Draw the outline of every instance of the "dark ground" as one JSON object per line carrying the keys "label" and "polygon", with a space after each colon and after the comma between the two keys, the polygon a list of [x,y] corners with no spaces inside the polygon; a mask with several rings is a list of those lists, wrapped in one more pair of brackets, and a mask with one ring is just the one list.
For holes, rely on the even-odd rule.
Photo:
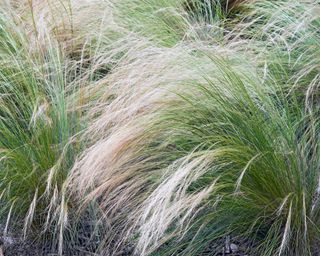
{"label": "dark ground", "polygon": [[[17,238],[12,235],[9,235],[0,237],[3,251],[3,255],[2,255],[0,251],[0,256],[54,256],[58,256],[58,254],[51,251],[49,245],[46,246],[45,244],[28,240],[24,240],[20,238]],[[226,238],[218,240],[211,244],[207,248],[200,256],[250,256],[246,252],[248,248],[248,244],[246,242],[237,240],[230,237],[226,237]],[[82,248],[73,248],[67,253],[63,255],[67,256],[109,256],[106,254],[99,254],[91,253],[84,247]],[[128,250],[122,253],[117,254],[117,256],[129,256],[134,254],[132,248],[128,247]]]}

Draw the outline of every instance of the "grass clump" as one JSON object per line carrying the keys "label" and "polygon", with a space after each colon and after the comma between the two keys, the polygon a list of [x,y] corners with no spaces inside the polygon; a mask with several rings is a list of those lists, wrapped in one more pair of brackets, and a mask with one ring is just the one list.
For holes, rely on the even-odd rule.
{"label": "grass clump", "polygon": [[318,144],[319,140],[319,109],[308,110],[292,102],[297,102],[296,96],[284,98],[278,85],[256,84],[259,79],[249,80],[242,78],[227,65],[222,62],[222,77],[217,81],[209,81],[208,85],[198,85],[196,89],[192,87],[188,93],[182,95],[182,103],[162,115],[160,126],[169,127],[171,132],[164,128],[164,136],[158,138],[176,146],[176,150],[168,150],[169,160],[164,160],[168,164],[168,170],[162,181],[143,204],[139,219],[141,236],[138,241],[138,247],[144,255],[148,250],[158,246],[165,238],[178,237],[168,251],[168,255],[198,255],[217,239],[231,234],[235,236],[249,238],[255,245],[251,252],[260,255],[314,255],[318,238],[317,234],[318,227],[316,214],[318,178],[317,169],[319,162]]}
{"label": "grass clump", "polygon": [[[210,245],[231,234],[251,244],[247,250],[258,255],[313,255],[317,254],[318,227],[316,214],[318,178],[317,169],[319,162],[319,126],[317,98],[317,65],[310,65],[316,62],[317,40],[310,39],[318,36],[317,16],[305,18],[311,7],[318,8],[315,3],[257,1],[252,3],[246,3],[248,17],[243,16],[231,32],[226,33],[224,44],[212,49],[207,48],[197,40],[189,39],[197,48],[182,54],[199,57],[182,60],[189,68],[179,72],[180,76],[169,80],[165,69],[159,68],[156,72],[161,76],[152,76],[153,85],[142,92],[149,96],[155,91],[161,96],[154,98],[153,104],[143,109],[141,119],[117,126],[116,130],[105,136],[85,152],[79,163],[75,167],[75,174],[85,178],[87,168],[91,167],[91,182],[89,186],[80,182],[80,187],[91,191],[89,198],[100,198],[102,207],[125,205],[131,214],[121,216],[120,241],[128,239],[135,244],[137,255],[148,255],[157,250],[159,255],[201,255]],[[151,81],[145,70],[138,74],[131,72],[132,81],[139,76],[139,85]],[[108,219],[114,219],[113,229],[118,230],[118,218],[106,211]],[[183,67],[183,63],[176,61],[168,65]],[[159,88],[164,88],[167,93],[159,94]],[[312,92],[312,104],[308,95],[307,91]],[[298,29],[304,19],[304,29]],[[242,60],[244,56],[251,59],[246,62]],[[310,55],[304,55],[309,50],[314,53]],[[110,149],[110,142],[114,145],[114,151]],[[231,57],[216,57],[224,54]],[[277,7],[279,15],[274,17]],[[170,50],[160,47],[163,52]],[[305,67],[311,68],[309,73]],[[128,233],[122,231],[128,228]],[[220,46],[225,50],[218,50]]]}
{"label": "grass clump", "polygon": [[[9,226],[23,227],[25,237],[29,232],[29,227],[34,225],[38,227],[48,225],[53,215],[58,215],[56,211],[60,207],[61,215],[67,203],[63,197],[63,184],[78,145],[70,146],[69,139],[82,127],[76,122],[78,113],[71,108],[75,103],[70,96],[70,88],[67,88],[65,76],[67,72],[64,57],[56,43],[46,39],[47,48],[40,48],[37,40],[33,46],[23,28],[19,27],[14,20],[10,20],[10,16],[2,11],[1,16],[1,112],[0,130],[1,164],[2,218],[6,217],[6,232]],[[34,47],[39,47],[39,51],[35,51]]]}
{"label": "grass clump", "polygon": [[[50,251],[62,253],[64,245],[74,245],[72,239],[77,240],[78,225],[75,217],[76,203],[68,198],[66,187],[66,179],[76,156],[82,147],[82,142],[76,140],[77,135],[86,127],[86,121],[83,117],[84,107],[89,97],[86,88],[101,65],[84,67],[83,60],[75,59],[70,56],[69,40],[62,41],[56,35],[48,24],[48,20],[36,20],[36,12],[30,21],[23,11],[20,17],[15,15],[20,11],[11,5],[4,4],[0,10],[0,112],[0,125],[1,171],[0,175],[1,207],[0,216],[3,226],[3,236],[20,235],[24,238],[34,239],[40,244],[44,241],[47,247],[46,251]],[[69,224],[75,227],[69,229]],[[39,13],[44,10],[40,8]]]}

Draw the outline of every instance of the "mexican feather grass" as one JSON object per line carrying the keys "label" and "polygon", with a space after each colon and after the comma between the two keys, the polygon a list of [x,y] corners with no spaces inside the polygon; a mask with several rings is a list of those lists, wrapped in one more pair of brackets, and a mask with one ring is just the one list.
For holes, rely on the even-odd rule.
{"label": "mexican feather grass", "polygon": [[0,180],[1,218],[4,235],[21,228],[20,235],[46,244],[50,252],[62,255],[120,255],[204,255],[209,251],[213,255],[220,253],[226,236],[235,237],[247,255],[315,255],[319,253],[320,201],[320,110],[319,77],[320,65],[320,4],[318,0],[302,1],[274,0],[214,1],[200,0],[112,0],[20,1],[8,0],[0,4]]}

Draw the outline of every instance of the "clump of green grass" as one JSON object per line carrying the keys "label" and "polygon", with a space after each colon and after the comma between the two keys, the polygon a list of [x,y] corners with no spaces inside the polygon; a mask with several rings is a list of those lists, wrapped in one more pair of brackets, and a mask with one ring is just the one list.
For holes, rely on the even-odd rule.
{"label": "clump of green grass", "polygon": [[[87,201],[98,199],[116,236],[119,247],[124,240],[135,244],[137,255],[148,255],[160,248],[159,255],[198,255],[220,238],[230,234],[250,241],[255,245],[247,250],[258,255],[314,255],[317,251],[319,219],[318,213],[319,121],[317,61],[318,16],[307,16],[309,12],[315,14],[317,9],[316,1],[305,3],[284,1],[280,2],[255,1],[247,5],[248,17],[242,16],[242,21],[232,31],[225,34],[225,52],[230,58],[220,58],[222,52],[202,45],[197,37],[190,45],[182,43],[171,48],[158,46],[159,51],[151,55],[159,65],[155,69],[145,50],[142,59],[138,53],[125,70],[122,65],[113,73],[116,82],[120,77],[120,84],[126,88],[133,85],[134,89],[123,92],[122,101],[115,102],[115,108],[106,109],[106,115],[99,116],[93,127],[99,128],[99,132],[115,124],[114,128],[102,134],[89,130],[93,135],[93,144],[76,163],[72,177],[73,185],[85,195]],[[190,51],[183,52],[183,56],[193,56],[168,62],[161,62],[155,57],[162,53],[185,45]],[[128,102],[124,110],[135,107],[132,115],[123,119],[104,119],[123,102]],[[179,67],[179,76],[172,78],[171,73],[173,67]],[[243,61],[243,55],[250,59],[247,63]],[[198,42],[200,47],[191,50]],[[169,71],[161,65],[169,65]],[[302,10],[301,14],[291,10]],[[189,69],[180,68],[189,65]]]}
{"label": "clump of green grass", "polygon": [[[76,103],[69,100],[70,88],[67,88],[65,75],[68,71],[58,45],[46,38],[47,45],[45,49],[38,45],[36,40],[33,47],[23,28],[18,26],[5,12],[1,12],[1,72],[1,114],[0,129],[1,137],[0,141],[1,155],[1,198],[2,202],[1,213],[2,218],[6,216],[6,223],[5,232],[11,227],[23,226],[23,235],[27,235],[31,226],[48,225],[54,215],[62,217],[59,222],[63,224],[67,202],[64,196],[64,180],[78,146],[69,144],[69,139],[81,129],[81,125],[77,121],[78,112],[72,110],[72,105]],[[30,48],[39,46],[39,51]]]}
{"label": "clump of green grass", "polygon": [[224,1],[216,0],[212,1],[200,0],[166,0],[156,1],[152,0],[140,1],[129,1],[123,0],[115,2],[115,16],[117,24],[121,24],[129,30],[145,37],[155,42],[160,45],[167,47],[171,47],[180,42],[186,40],[193,40],[204,36],[213,40],[222,40],[222,35],[224,32],[224,28],[223,24],[227,18],[232,13],[236,12],[237,6],[241,6],[242,1]]}
{"label": "clump of green grass", "polygon": [[158,139],[176,147],[172,150],[168,149],[168,154],[173,161],[163,160],[168,164],[168,171],[161,183],[143,204],[140,214],[140,237],[138,241],[138,251],[143,254],[147,254],[167,239],[175,238],[168,250],[168,254],[194,255],[200,253],[212,242],[229,234],[252,239],[255,243],[255,247],[250,249],[260,255],[312,255],[319,238],[317,232],[319,225],[317,211],[318,205],[317,201],[319,154],[319,109],[308,110],[297,103],[297,94],[287,98],[283,96],[281,87],[273,84],[261,86],[257,80],[240,76],[227,65],[218,61],[222,71],[219,81],[209,81],[209,85],[200,85],[190,88],[190,92],[181,94],[183,103],[176,105],[161,117],[161,124],[157,124],[157,130],[164,126],[164,135]]}
{"label": "clump of green grass", "polygon": [[87,199],[98,198],[106,212],[108,220],[115,232],[120,232],[120,241],[128,237],[127,228],[130,234],[137,234],[137,254],[147,255],[168,240],[160,254],[171,254],[193,255],[201,253],[208,245],[221,237],[230,234],[252,240],[256,246],[252,250],[261,255],[268,255],[293,253],[297,255],[312,253],[317,242],[317,216],[315,215],[318,180],[317,167],[319,163],[318,145],[319,109],[308,110],[298,100],[298,94],[286,95],[281,84],[265,82],[252,73],[235,71],[232,64],[213,58],[212,63],[212,75],[198,82],[182,83],[175,97],[164,95],[162,108],[144,112],[146,116],[139,119],[140,125],[133,121],[133,125],[129,123],[125,127],[118,126],[114,131],[87,150],[81,162],[77,163],[77,185],[82,189],[94,189]]}
{"label": "clump of green grass", "polygon": [[[98,81],[104,65],[98,63],[89,56],[90,60],[76,59],[70,53],[70,40],[58,38],[55,25],[40,15],[49,11],[49,7],[42,9],[36,5],[18,15],[19,10],[12,6],[4,4],[0,10],[0,95],[0,151],[1,165],[0,182],[1,206],[0,217],[4,227],[4,235],[10,232],[40,241],[49,239],[53,252],[63,253],[63,245],[69,246],[79,242],[76,237],[79,230],[77,221],[80,217],[76,215],[77,207],[75,202],[69,199],[66,189],[66,178],[76,156],[81,149],[83,144],[75,138],[86,126],[84,111],[90,97],[90,84]],[[74,46],[73,51],[79,51],[79,42]],[[61,36],[64,30],[59,27]],[[86,60],[91,65],[85,65]],[[31,18],[26,15],[32,13]]]}
{"label": "clump of green grass", "polygon": [[[1,170],[0,178],[1,208],[0,217],[5,226],[4,231],[5,235],[11,231],[26,238],[34,239],[45,245],[50,252],[67,253],[78,253],[76,247],[93,252],[99,247],[96,243],[107,229],[100,222],[100,210],[92,205],[80,214],[78,210],[79,204],[68,195],[66,179],[77,155],[83,149],[85,142],[78,137],[90,121],[91,116],[87,115],[88,109],[99,103],[96,99],[114,98],[112,90],[105,90],[109,82],[106,77],[119,60],[124,55],[139,42],[125,34],[126,30],[109,22],[111,17],[100,18],[113,13],[106,2],[105,9],[101,10],[101,5],[76,1],[46,2],[27,1],[17,5],[13,2],[0,4],[0,63],[1,67],[0,76],[1,89],[0,114],[0,138]],[[97,239],[92,244],[86,245],[93,239]],[[93,11],[98,16],[92,15]]]}
{"label": "clump of green grass", "polygon": [[309,88],[314,87],[318,80],[319,60],[319,33],[317,32],[319,28],[319,7],[317,1],[302,2],[298,1],[258,1],[250,5],[246,5],[252,10],[247,14],[249,15],[240,26],[239,36],[245,38],[250,38],[248,49],[252,50],[259,57],[264,70],[268,70],[278,82],[283,84],[288,91],[295,90],[302,92],[306,92]]}

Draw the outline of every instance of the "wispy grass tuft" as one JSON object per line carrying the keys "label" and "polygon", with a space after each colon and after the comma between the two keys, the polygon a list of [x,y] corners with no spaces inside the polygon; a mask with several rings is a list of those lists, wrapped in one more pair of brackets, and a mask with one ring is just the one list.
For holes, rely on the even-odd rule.
{"label": "wispy grass tuft", "polygon": [[[160,44],[149,56],[147,48],[139,50],[139,54],[125,56],[129,61],[118,67],[111,75],[115,80],[121,101],[116,100],[98,113],[105,113],[98,117],[87,134],[94,142],[76,163],[73,170],[72,182],[86,197],[86,202],[96,198],[105,212],[119,245],[127,242],[135,244],[136,255],[148,255],[156,251],[161,255],[199,255],[219,239],[231,235],[248,244],[248,252],[260,255],[312,255],[317,252],[318,233],[317,198],[319,155],[319,112],[317,90],[317,44],[318,16],[307,16],[311,9],[317,9],[316,3],[252,1],[244,3],[245,12],[239,12],[238,23],[229,31],[221,25],[222,36],[209,47],[198,37],[190,37],[180,44],[174,39],[168,44]],[[192,19],[186,18],[187,24],[193,28]],[[154,38],[146,29],[142,35]],[[127,118],[124,112],[136,108]],[[158,34],[160,40],[169,38]],[[173,55],[176,49],[182,55]],[[121,112],[110,113],[123,108]]]}

